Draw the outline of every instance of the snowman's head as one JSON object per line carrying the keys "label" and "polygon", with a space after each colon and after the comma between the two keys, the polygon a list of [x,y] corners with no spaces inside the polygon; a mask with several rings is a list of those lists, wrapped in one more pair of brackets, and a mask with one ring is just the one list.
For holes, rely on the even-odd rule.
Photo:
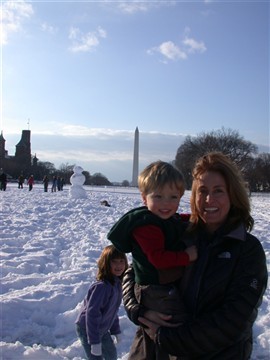
{"label": "snowman's head", "polygon": [[74,166],[73,171],[75,174],[78,174],[83,172],[83,168],[80,166]]}

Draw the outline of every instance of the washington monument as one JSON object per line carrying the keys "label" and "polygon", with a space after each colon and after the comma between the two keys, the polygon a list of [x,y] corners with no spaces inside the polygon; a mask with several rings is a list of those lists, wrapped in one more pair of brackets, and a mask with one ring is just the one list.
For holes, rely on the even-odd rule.
{"label": "washington monument", "polygon": [[133,162],[133,166],[132,181],[131,185],[136,187],[137,185],[138,187],[138,176],[139,158],[139,131],[137,126],[135,130],[134,143],[134,147]]}

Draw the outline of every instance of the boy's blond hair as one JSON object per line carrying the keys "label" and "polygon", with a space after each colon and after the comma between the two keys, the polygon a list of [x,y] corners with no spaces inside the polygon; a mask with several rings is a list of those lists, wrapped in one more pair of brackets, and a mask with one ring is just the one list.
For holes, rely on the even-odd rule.
{"label": "boy's blond hair", "polygon": [[142,194],[148,194],[158,189],[162,188],[167,184],[171,185],[175,185],[180,192],[180,196],[184,195],[185,188],[185,184],[183,176],[179,170],[169,163],[158,160],[158,161],[152,163],[147,166],[140,174],[138,178],[138,185],[139,189]]}

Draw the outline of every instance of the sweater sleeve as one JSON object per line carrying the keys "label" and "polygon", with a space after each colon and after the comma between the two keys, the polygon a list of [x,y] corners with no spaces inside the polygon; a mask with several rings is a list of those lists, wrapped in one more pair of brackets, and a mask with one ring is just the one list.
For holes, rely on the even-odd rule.
{"label": "sweater sleeve", "polygon": [[187,266],[189,263],[189,257],[187,253],[182,251],[172,251],[166,250],[165,245],[165,238],[163,233],[161,229],[154,225],[145,225],[137,228],[133,230],[133,236],[136,241],[146,256],[149,262],[157,269],[165,269],[180,266]]}
{"label": "sweater sleeve", "polygon": [[112,335],[116,335],[121,333],[119,319],[118,315],[117,314],[110,329],[111,336]]}
{"label": "sweater sleeve", "polygon": [[107,288],[103,282],[100,282],[95,284],[92,289],[91,294],[87,300],[86,315],[86,326],[87,336],[89,344],[96,344],[101,342],[100,333],[99,328],[100,330],[100,326],[102,319],[102,309],[104,305],[108,299],[107,292]]}

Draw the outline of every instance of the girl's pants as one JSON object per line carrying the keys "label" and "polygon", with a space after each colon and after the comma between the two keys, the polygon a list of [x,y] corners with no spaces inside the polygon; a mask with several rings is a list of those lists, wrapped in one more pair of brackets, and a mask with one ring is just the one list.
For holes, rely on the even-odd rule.
{"label": "girl's pants", "polygon": [[91,353],[91,346],[92,345],[88,344],[87,338],[87,334],[85,329],[81,328],[76,324],[76,331],[79,338],[85,351],[88,360],[117,360],[117,353],[115,345],[113,341],[109,332],[105,333],[102,337],[101,339],[102,349],[102,356],[96,356],[92,354]]}

